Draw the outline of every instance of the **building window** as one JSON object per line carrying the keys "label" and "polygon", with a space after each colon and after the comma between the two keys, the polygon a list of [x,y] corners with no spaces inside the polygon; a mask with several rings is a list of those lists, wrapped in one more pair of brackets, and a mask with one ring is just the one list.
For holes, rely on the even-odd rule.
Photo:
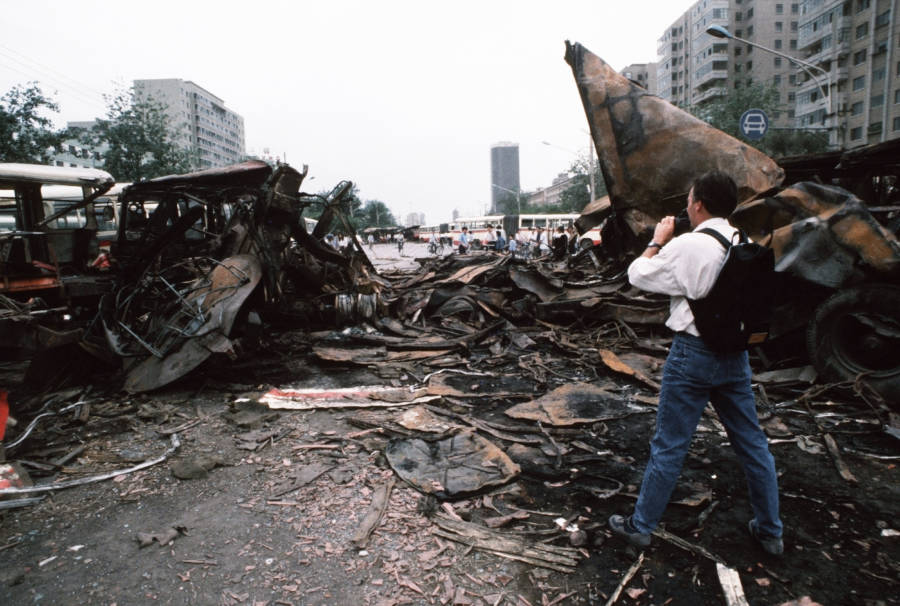
{"label": "building window", "polygon": [[754,14],[754,10],[752,7],[747,10],[747,18],[751,20]]}
{"label": "building window", "polygon": [[781,57],[775,57],[773,61],[774,65],[775,68],[781,67],[782,63],[782,61]]}
{"label": "building window", "polygon": [[796,78],[796,74],[793,74],[789,75],[789,83],[792,85],[796,85],[797,80]]}
{"label": "building window", "polygon": [[894,95],[894,103],[896,104],[900,103],[900,89],[896,89]]}
{"label": "building window", "polygon": [[747,37],[752,37],[754,32],[754,28],[751,24],[747,29]]}
{"label": "building window", "polygon": [[851,116],[861,115],[863,111],[863,101],[858,101],[853,103],[851,107]]}
{"label": "building window", "polygon": [[780,39],[776,39],[775,42],[775,49],[777,50],[781,50],[782,48],[782,40]]}
{"label": "building window", "polygon": [[783,31],[783,23],[779,21],[780,22],[775,22],[775,32],[780,33]]}
{"label": "building window", "polygon": [[852,128],[850,132],[850,136],[851,140],[857,140],[862,138],[862,127],[854,127],[856,128]]}
{"label": "building window", "polygon": [[752,71],[752,67],[753,65],[752,61],[748,61],[746,64],[746,68],[748,72],[751,71]]}
{"label": "building window", "polygon": [[856,12],[861,12],[869,8],[871,0],[857,0],[856,5]]}
{"label": "building window", "polygon": [[742,31],[741,29],[737,29],[735,33],[736,36],[738,37],[742,37]]}
{"label": "building window", "polygon": [[794,14],[798,14],[799,12],[799,4],[797,3],[792,3],[791,6],[791,13]]}
{"label": "building window", "polygon": [[890,10],[889,10],[882,13],[876,17],[875,24],[875,28],[884,26],[888,24],[890,20]]}
{"label": "building window", "polygon": [[774,85],[776,86],[780,86],[782,78],[781,75],[775,75],[773,79]]}
{"label": "building window", "polygon": [[735,48],[734,51],[734,56],[736,57],[741,55],[742,51],[742,49],[740,48]]}
{"label": "building window", "polygon": [[788,102],[794,102],[796,97],[795,93],[793,92],[789,92],[788,95]]}
{"label": "building window", "polygon": [[797,48],[797,40],[795,39],[791,39],[790,42],[789,46],[791,50],[796,50]]}
{"label": "building window", "polygon": [[884,99],[883,93],[876,95],[872,95],[871,100],[870,107],[879,107],[883,105]]}
{"label": "building window", "polygon": [[742,21],[742,12],[739,11],[735,13],[735,21],[738,22]]}
{"label": "building window", "polygon": [[865,76],[860,76],[853,79],[852,86],[852,90],[855,91],[862,90],[865,86]]}
{"label": "building window", "polygon": [[858,65],[864,63],[866,60],[867,53],[866,49],[863,49],[853,54],[853,59],[854,65]]}
{"label": "building window", "polygon": [[864,23],[857,26],[856,31],[856,39],[858,40],[863,38],[868,35],[868,23]]}
{"label": "building window", "polygon": [[793,32],[797,32],[798,30],[798,22],[796,21],[791,21],[790,26],[790,31]]}
{"label": "building window", "polygon": [[880,120],[879,122],[875,122],[871,123],[868,127],[868,135],[876,135],[881,133],[883,124]]}
{"label": "building window", "polygon": [[781,15],[779,14],[783,14],[784,10],[784,8],[783,4],[776,4],[775,7],[775,13]]}
{"label": "building window", "polygon": [[787,115],[789,119],[793,119],[795,116],[795,110],[791,109],[789,111],[788,109]]}
{"label": "building window", "polygon": [[893,131],[897,131],[900,130],[900,116],[893,118],[892,129]]}
{"label": "building window", "polygon": [[881,67],[883,68],[873,69],[872,73],[873,81],[874,82],[883,80],[885,76],[885,68]]}

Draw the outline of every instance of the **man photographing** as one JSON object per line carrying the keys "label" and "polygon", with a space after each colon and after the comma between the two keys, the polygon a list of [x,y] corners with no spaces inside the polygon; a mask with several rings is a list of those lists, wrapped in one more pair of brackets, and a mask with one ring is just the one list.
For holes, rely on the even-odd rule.
{"label": "man photographing", "polygon": [[675,217],[665,217],[656,225],[652,241],[628,269],[629,283],[646,291],[671,295],[670,312],[666,325],[675,333],[663,373],[655,432],[650,445],[650,458],[646,467],[637,503],[631,516],[612,515],[609,520],[610,529],[635,546],[646,547],[668,503],[701,415],[708,401],[714,407],[747,479],[753,517],[748,524],[751,535],[770,555],[781,555],[783,549],[778,490],[774,459],[769,451],[766,437],[759,425],[751,383],[751,373],[746,349],[728,352],[714,351],[700,336],[689,300],[703,299],[713,288],[727,252],[716,238],[699,230],[713,229],[731,243],[737,230],[726,221],[737,205],[737,189],[731,177],[721,172],[710,172],[696,179],[688,195],[687,214],[693,231],[674,238]]}

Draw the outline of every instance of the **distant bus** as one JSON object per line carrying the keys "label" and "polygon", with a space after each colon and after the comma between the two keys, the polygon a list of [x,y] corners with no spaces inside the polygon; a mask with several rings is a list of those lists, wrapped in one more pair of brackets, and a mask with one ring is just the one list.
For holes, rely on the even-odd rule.
{"label": "distant bus", "polygon": [[[468,228],[471,242],[475,243],[476,247],[487,239],[488,232],[487,225],[492,225],[495,231],[498,226],[504,231],[504,236],[507,240],[520,231],[530,232],[538,227],[542,227],[546,231],[554,233],[559,226],[564,228],[571,224],[580,216],[577,212],[567,214],[530,214],[508,215],[491,215],[475,217],[460,217],[454,221],[436,226],[424,226],[419,229],[423,239],[428,239],[433,230],[446,242],[451,242],[456,247],[459,242],[459,236],[464,226]],[[601,237],[598,229],[593,229],[578,238],[588,238],[596,245],[600,243]]]}

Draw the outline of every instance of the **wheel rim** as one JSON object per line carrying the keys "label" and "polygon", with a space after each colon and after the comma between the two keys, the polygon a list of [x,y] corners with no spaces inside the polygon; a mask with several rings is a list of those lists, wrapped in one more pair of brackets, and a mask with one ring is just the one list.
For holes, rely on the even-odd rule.
{"label": "wheel rim", "polygon": [[893,320],[880,314],[868,312],[848,312],[836,317],[833,333],[834,337],[833,352],[843,365],[861,372],[868,372],[875,376],[895,373],[900,363],[900,334]]}

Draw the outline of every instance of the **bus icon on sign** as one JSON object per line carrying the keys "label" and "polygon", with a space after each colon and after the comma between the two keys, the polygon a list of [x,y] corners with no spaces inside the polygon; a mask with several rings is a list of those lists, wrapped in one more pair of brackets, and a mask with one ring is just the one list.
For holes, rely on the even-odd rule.
{"label": "bus icon on sign", "polygon": [[759,140],[765,135],[768,129],[768,119],[766,113],[760,109],[751,109],[744,112],[739,121],[739,127],[743,136],[751,140]]}

